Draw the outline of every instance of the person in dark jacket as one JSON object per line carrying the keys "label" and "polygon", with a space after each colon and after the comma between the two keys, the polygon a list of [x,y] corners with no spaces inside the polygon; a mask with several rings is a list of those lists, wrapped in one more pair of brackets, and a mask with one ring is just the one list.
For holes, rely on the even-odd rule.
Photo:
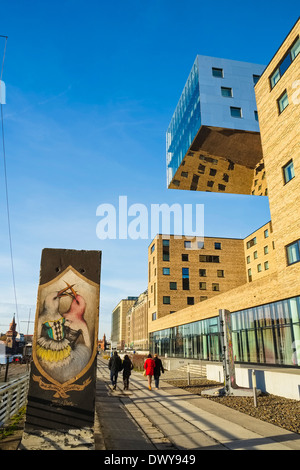
{"label": "person in dark jacket", "polygon": [[154,374],[155,388],[158,389],[159,387],[159,379],[161,374],[160,374],[161,372],[164,373],[164,370],[161,359],[158,356],[158,354],[154,354],[154,361],[155,363]]}
{"label": "person in dark jacket", "polygon": [[116,390],[117,379],[118,377],[118,373],[122,368],[122,361],[120,357],[118,355],[117,351],[114,351],[114,353],[112,357],[110,359],[108,365],[108,367],[110,371],[110,377],[113,388],[113,390]]}
{"label": "person in dark jacket", "polygon": [[124,390],[128,390],[129,388],[129,378],[131,374],[131,370],[133,369],[133,364],[128,355],[125,355],[124,358],[122,365],[123,372],[123,376]]}

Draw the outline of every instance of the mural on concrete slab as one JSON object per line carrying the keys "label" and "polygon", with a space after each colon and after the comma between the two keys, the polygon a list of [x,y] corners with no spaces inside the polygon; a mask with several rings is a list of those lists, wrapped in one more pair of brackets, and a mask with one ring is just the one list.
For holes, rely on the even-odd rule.
{"label": "mural on concrete slab", "polygon": [[[70,265],[66,270],[51,281],[39,287],[35,332],[35,339],[33,347],[33,360],[41,376],[34,375],[33,380],[37,382],[42,389],[56,391],[54,396],[67,397],[67,391],[83,389],[90,383],[89,377],[82,385],[74,384],[88,370],[95,358],[97,351],[97,333],[98,313],[95,309],[99,303],[99,285],[86,278]],[[48,383],[44,382],[43,377],[47,379]]]}

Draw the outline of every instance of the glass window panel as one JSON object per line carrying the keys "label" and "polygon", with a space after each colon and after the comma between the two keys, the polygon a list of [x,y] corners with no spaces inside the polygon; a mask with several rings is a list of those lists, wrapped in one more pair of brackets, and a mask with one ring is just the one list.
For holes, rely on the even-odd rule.
{"label": "glass window panel", "polygon": [[278,81],[279,81],[280,77],[280,72],[278,67],[271,77],[270,82],[271,80],[271,87],[273,88]]}
{"label": "glass window panel", "polygon": [[298,38],[296,42],[292,48],[291,49],[291,59],[294,60],[296,58],[300,51],[300,38]]}
{"label": "glass window panel", "polygon": [[287,92],[285,92],[278,100],[278,104],[280,113],[284,112],[283,111],[288,105],[289,104]]}
{"label": "glass window panel", "polygon": [[292,264],[296,262],[300,261],[299,243],[297,240],[296,242],[286,247],[288,260],[288,264]]}
{"label": "glass window panel", "polygon": [[291,179],[295,177],[294,166],[293,161],[292,161],[287,164],[287,165],[283,167],[284,175],[284,177],[285,183],[289,182]]}
{"label": "glass window panel", "polygon": [[289,53],[288,53],[280,65],[280,72],[281,76],[282,76],[291,64],[291,57]]}
{"label": "glass window panel", "polygon": [[231,116],[237,118],[241,118],[242,116],[242,112],[241,108],[235,107],[230,107]]}
{"label": "glass window panel", "polygon": [[221,87],[221,95],[224,97],[231,97],[233,96],[232,92],[232,88],[225,87]]}

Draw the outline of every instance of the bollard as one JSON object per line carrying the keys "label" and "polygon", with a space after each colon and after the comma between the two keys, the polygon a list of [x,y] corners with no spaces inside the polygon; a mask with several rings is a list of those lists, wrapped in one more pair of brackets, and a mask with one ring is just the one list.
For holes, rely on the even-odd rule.
{"label": "bollard", "polygon": [[188,385],[190,385],[190,365],[188,362],[187,369],[187,377]]}
{"label": "bollard", "polygon": [[257,390],[256,379],[256,375],[255,370],[252,370],[252,377],[253,393],[254,403],[254,407],[257,407]]}

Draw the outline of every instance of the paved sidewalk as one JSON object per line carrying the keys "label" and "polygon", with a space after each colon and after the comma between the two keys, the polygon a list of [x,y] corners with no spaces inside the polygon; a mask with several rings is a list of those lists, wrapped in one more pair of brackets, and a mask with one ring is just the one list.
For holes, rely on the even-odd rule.
{"label": "paved sidewalk", "polygon": [[98,367],[96,409],[95,448],[101,450],[175,450],[300,450],[300,435],[288,431],[244,414],[208,399],[174,387],[161,380],[159,390],[148,390],[147,382],[141,373],[133,372],[130,379],[130,391],[123,392],[122,377],[120,373],[116,392],[111,389],[107,361],[98,358]]}

